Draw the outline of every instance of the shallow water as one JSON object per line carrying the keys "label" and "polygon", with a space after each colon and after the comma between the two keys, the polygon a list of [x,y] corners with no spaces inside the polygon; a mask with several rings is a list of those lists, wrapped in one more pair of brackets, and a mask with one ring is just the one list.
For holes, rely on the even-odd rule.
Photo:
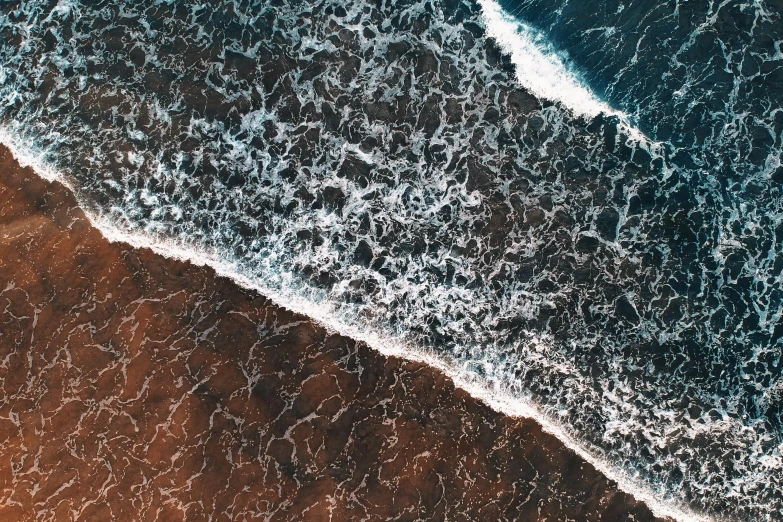
{"label": "shallow water", "polygon": [[727,518],[774,520],[783,516],[782,373],[783,224],[781,152],[783,77],[781,6],[762,2],[609,3],[515,2],[504,6],[483,2],[161,2],[4,2],[0,8],[0,117],[6,136],[65,175],[89,210],[122,231],[175,241],[213,253],[239,275],[289,297],[328,306],[336,321],[451,361],[475,379],[540,407],[590,449],[670,502]]}

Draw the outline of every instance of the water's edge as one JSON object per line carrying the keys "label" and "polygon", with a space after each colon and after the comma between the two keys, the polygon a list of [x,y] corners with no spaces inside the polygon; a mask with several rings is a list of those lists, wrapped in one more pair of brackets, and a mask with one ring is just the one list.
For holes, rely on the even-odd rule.
{"label": "water's edge", "polygon": [[193,264],[212,268],[218,276],[227,278],[243,288],[257,292],[277,306],[305,316],[330,332],[362,342],[382,355],[425,364],[443,373],[453,381],[454,385],[498,412],[508,416],[532,419],[564,445],[610,480],[616,482],[618,489],[645,503],[656,517],[669,517],[679,522],[713,522],[712,518],[696,512],[676,501],[663,499],[648,485],[627,473],[619,470],[592,448],[572,435],[566,426],[560,424],[530,401],[515,396],[495,383],[482,382],[474,378],[454,361],[425,348],[411,346],[371,333],[363,332],[339,319],[326,304],[311,302],[291,294],[269,288],[245,276],[233,265],[218,257],[215,253],[197,250],[191,246],[172,241],[168,238],[120,230],[107,220],[90,211],[67,176],[48,165],[41,155],[28,145],[23,143],[7,129],[0,129],[0,144],[9,150],[20,166],[31,168],[38,176],[49,181],[57,181],[70,191],[91,224],[110,242],[127,244],[136,249],[149,249],[159,255]]}

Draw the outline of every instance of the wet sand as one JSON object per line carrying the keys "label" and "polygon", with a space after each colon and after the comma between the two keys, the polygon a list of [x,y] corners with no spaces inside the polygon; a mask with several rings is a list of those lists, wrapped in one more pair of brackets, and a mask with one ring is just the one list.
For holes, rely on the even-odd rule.
{"label": "wet sand", "polygon": [[0,151],[0,520],[181,521],[222,520],[392,520],[655,521],[648,508],[625,493],[531,420],[505,417],[469,396],[438,371],[424,365],[381,356],[360,343],[334,334],[205,269],[107,240],[89,224],[66,188],[20,168],[6,148]]}

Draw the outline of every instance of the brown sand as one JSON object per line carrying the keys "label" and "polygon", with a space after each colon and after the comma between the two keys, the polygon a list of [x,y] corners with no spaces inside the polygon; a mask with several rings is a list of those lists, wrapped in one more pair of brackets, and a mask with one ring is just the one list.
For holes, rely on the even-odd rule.
{"label": "brown sand", "polygon": [[204,269],[121,244],[110,244],[85,218],[64,186],[39,179],[30,169],[21,169],[4,147],[0,161],[0,521],[45,520],[135,521],[320,520],[653,521],[652,513],[530,420],[504,417],[455,387],[447,377],[424,365],[384,357],[347,338],[329,334],[322,328]]}

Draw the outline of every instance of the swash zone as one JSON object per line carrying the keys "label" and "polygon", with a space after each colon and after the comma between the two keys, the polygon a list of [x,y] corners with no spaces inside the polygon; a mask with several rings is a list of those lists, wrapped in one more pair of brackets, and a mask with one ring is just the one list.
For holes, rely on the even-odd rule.
{"label": "swash zone", "polygon": [[[83,202],[118,226],[216,250],[242,274],[303,298],[332,303],[339,319],[457,360],[478,377],[534,401],[617,465],[651,482],[662,494],[723,515],[772,520],[781,514],[781,370],[783,235],[779,157],[783,119],[778,100],[747,108],[770,134],[757,143],[764,153],[745,155],[740,145],[721,156],[722,141],[699,139],[698,124],[671,127],[686,111],[678,101],[665,118],[669,97],[653,95],[586,74],[584,81],[637,119],[641,130],[664,145],[627,136],[616,117],[577,118],[555,102],[535,98],[520,88],[510,62],[485,35],[479,7],[471,2],[222,2],[220,6],[193,2],[80,3],[6,2],[0,8],[0,111],[4,127],[36,143],[74,183]],[[735,125],[736,143],[757,128]],[[575,50],[573,66],[594,66]],[[767,15],[779,29],[779,14]],[[531,20],[544,30],[547,20]]]}

